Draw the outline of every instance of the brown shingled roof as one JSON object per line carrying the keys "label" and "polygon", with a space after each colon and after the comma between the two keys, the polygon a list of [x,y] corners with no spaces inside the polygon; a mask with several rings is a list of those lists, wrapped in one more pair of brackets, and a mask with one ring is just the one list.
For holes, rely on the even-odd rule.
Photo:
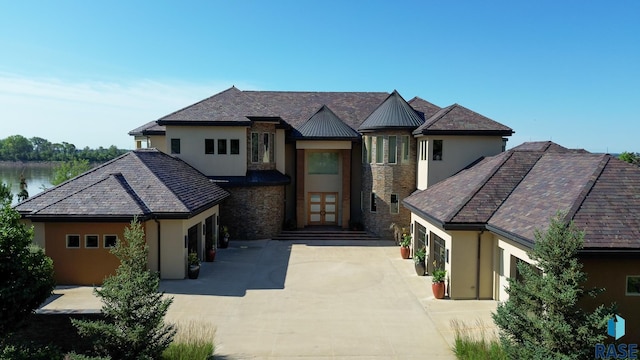
{"label": "brown shingled roof", "polygon": [[424,124],[417,128],[413,133],[416,135],[453,135],[458,134],[489,135],[494,135],[509,136],[513,134],[513,130],[510,128],[484,116],[457,104],[454,104],[440,110],[426,120]]}
{"label": "brown shingled roof", "polygon": [[608,155],[587,153],[583,150],[571,150],[550,142],[526,143],[498,155],[484,159],[472,167],[426,189],[416,192],[404,200],[403,204],[414,212],[447,229],[453,230],[472,227],[485,228],[529,245],[533,245],[535,230],[543,231],[557,211],[567,211],[567,221],[573,220],[579,229],[585,231],[585,249],[640,249],[640,168],[623,162]]}
{"label": "brown shingled roof", "polygon": [[154,149],[142,149],[130,152],[24,201],[15,207],[23,216],[35,220],[49,218],[124,218],[136,215],[149,216],[187,218],[213,206],[227,197],[229,193],[210,181],[207,177],[180,159],[172,157]]}

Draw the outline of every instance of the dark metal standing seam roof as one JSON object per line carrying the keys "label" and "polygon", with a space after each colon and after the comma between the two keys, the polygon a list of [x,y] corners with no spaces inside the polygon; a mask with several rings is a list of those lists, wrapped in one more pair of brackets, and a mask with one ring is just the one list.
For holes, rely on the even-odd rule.
{"label": "dark metal standing seam roof", "polygon": [[425,120],[402,98],[398,92],[394,90],[380,106],[369,115],[359,127],[357,131],[371,131],[381,129],[413,129],[420,126]]}
{"label": "dark metal standing seam roof", "polygon": [[296,134],[295,138],[300,139],[344,139],[355,140],[359,139],[359,133],[354,130],[337,117],[338,116],[325,105],[323,105],[314,115],[298,128],[298,134]]}

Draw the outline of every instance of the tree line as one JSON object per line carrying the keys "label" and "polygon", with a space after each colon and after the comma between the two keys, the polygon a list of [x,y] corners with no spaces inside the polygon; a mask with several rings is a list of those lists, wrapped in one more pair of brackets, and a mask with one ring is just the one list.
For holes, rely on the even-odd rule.
{"label": "tree line", "polygon": [[27,138],[21,135],[13,135],[0,140],[0,160],[5,161],[61,161],[86,160],[91,163],[100,162],[104,162],[123,154],[129,150],[118,149],[114,144],[107,148],[100,147],[96,149],[92,149],[88,147],[81,149],[77,149],[75,145],[67,142],[57,143],[52,143],[46,139],[38,137]]}

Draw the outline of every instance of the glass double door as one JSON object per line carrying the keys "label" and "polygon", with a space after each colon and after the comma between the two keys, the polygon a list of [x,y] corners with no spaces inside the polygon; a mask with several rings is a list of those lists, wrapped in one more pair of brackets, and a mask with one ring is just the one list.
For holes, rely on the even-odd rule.
{"label": "glass double door", "polygon": [[337,225],[338,211],[338,192],[310,192],[308,195],[308,225]]}

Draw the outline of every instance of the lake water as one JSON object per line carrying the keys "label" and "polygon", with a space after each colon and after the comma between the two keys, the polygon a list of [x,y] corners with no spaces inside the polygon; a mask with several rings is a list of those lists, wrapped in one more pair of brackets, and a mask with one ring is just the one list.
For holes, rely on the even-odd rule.
{"label": "lake water", "polygon": [[19,186],[20,182],[20,175],[24,174],[26,180],[28,193],[30,197],[35,195],[43,191],[43,187],[48,188],[54,187],[50,182],[56,163],[5,163],[0,163],[0,182],[11,185],[13,195],[13,204],[17,204],[17,195],[20,190]]}

